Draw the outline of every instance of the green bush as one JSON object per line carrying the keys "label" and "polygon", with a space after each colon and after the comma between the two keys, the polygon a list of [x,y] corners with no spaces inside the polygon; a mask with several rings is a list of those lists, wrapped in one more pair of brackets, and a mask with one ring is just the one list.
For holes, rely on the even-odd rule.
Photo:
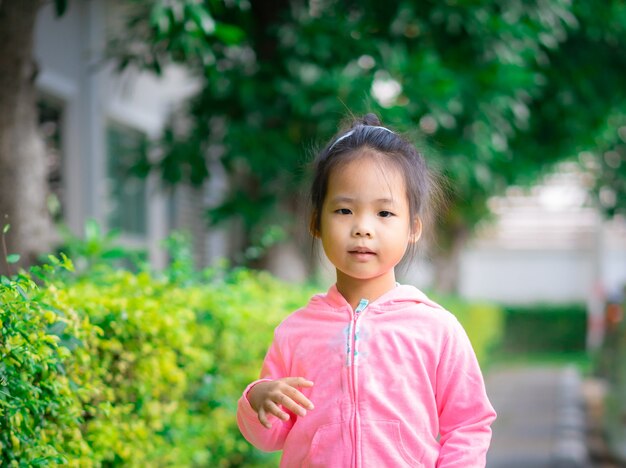
{"label": "green bush", "polygon": [[[68,465],[73,466],[277,466],[277,456],[264,454],[251,447],[238,432],[235,419],[236,403],[243,388],[256,377],[276,324],[289,313],[307,302],[313,288],[288,286],[264,273],[241,270],[193,273],[187,264],[177,264],[161,278],[143,271],[134,272],[96,263],[81,273],[72,273],[70,260],[52,258],[52,264],[34,270],[34,277],[22,274],[12,279],[3,277],[0,286],[0,466]],[[484,358],[497,330],[498,314],[494,307],[468,304],[450,298],[445,305],[458,314],[474,343],[479,358]]]}
{"label": "green bush", "polygon": [[485,302],[474,302],[465,300],[452,296],[439,297],[432,295],[433,299],[455,315],[463,326],[469,337],[478,359],[483,367],[487,365],[491,352],[500,344],[502,337],[504,320],[502,308],[496,304]]}
{"label": "green bush", "polygon": [[587,315],[585,304],[533,304],[535,305],[504,306],[505,322],[505,330],[501,349],[506,352],[555,352],[564,353],[585,351],[586,343]]}
{"label": "green bush", "polygon": [[[69,349],[70,342],[62,343],[61,338],[51,332],[55,323],[66,319],[60,311],[56,311],[42,299],[43,294],[28,276],[22,275],[12,281],[2,276],[0,290],[0,466],[37,466],[52,462],[61,463],[65,459],[60,455],[67,452],[81,453],[83,440],[78,427],[82,417],[82,407],[77,389],[67,376],[66,366],[73,358]],[[77,340],[92,329],[85,323],[72,338]],[[71,328],[76,328],[79,323],[70,321]],[[83,355],[82,350],[77,350],[76,357]]]}
{"label": "green bush", "polygon": [[0,291],[2,332],[0,344],[0,435],[1,451],[0,466],[30,466],[49,462],[80,466],[219,466],[256,465],[268,463],[268,457],[251,448],[239,435],[234,416],[237,398],[247,383],[256,378],[275,325],[288,313],[305,302],[311,294],[304,288],[287,287],[266,274],[241,270],[209,279],[204,284],[180,285],[144,272],[135,274],[125,270],[99,269],[97,275],[60,281],[50,280],[41,289],[25,274],[13,280],[3,278]]}

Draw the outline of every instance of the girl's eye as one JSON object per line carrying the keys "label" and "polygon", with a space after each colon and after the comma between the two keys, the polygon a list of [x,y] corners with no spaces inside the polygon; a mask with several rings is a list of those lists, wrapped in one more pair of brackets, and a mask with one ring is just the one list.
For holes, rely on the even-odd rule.
{"label": "girl's eye", "polygon": [[393,216],[393,213],[389,211],[384,210],[380,212],[379,211],[379,216],[385,218]]}
{"label": "girl's eye", "polygon": [[342,208],[338,209],[334,212],[339,214],[346,215],[351,214],[351,210],[346,208]]}

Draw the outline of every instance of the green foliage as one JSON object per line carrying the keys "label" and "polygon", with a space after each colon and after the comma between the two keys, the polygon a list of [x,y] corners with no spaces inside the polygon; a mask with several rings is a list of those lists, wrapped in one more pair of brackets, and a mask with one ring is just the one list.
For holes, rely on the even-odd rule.
{"label": "green foliage", "polygon": [[450,311],[457,317],[467,333],[479,361],[484,367],[489,364],[489,360],[493,352],[501,343],[503,337],[504,327],[504,316],[502,308],[495,304],[483,302],[472,302],[464,300],[454,296],[438,297],[434,294],[433,298],[446,309]]}
{"label": "green foliage", "polygon": [[[151,70],[158,74],[162,74],[163,66],[173,60],[186,63],[193,67],[207,67],[214,66],[218,57],[212,49],[218,44],[234,45],[241,41],[244,35],[240,27],[221,20],[217,21],[215,15],[229,9],[222,1],[216,0],[197,1],[193,0],[135,0],[124,7],[128,14],[123,30],[114,35],[109,44],[109,51],[118,61],[119,68],[123,68],[132,63]],[[229,2],[231,9],[239,7],[239,0]]]}
{"label": "green foliage", "polygon": [[145,266],[146,252],[140,249],[133,249],[121,246],[119,240],[120,230],[110,229],[106,233],[95,220],[90,219],[85,222],[84,235],[80,237],[73,234],[66,230],[63,234],[63,243],[59,250],[68,254],[73,261],[73,266],[78,274],[87,274],[93,276],[98,269],[119,266],[130,267],[134,269],[139,269]]}
{"label": "green foliage", "polygon": [[[305,304],[314,291],[311,287],[287,285],[266,274],[242,269],[229,270],[215,269],[199,274],[191,272],[181,237],[170,240],[181,259],[161,276],[99,264],[88,270],[72,273],[73,264],[66,256],[54,257],[33,271],[39,286],[25,273],[12,278],[1,277],[0,294],[0,466],[32,466],[55,464],[84,467],[97,466],[276,466],[276,454],[264,454],[251,447],[239,433],[235,420],[236,402],[246,385],[256,378],[275,326],[289,313]],[[456,313],[468,331],[480,359],[484,359],[498,334],[498,310],[492,306],[468,304],[449,298],[443,303]]]}
{"label": "green foliage", "polygon": [[601,125],[599,138],[593,151],[583,152],[580,156],[580,161],[584,168],[592,175],[595,182],[594,191],[598,205],[609,218],[620,214],[626,217],[626,114],[621,109],[607,117]]}
{"label": "green foliage", "polygon": [[613,304],[620,309],[621,316],[618,322],[614,322],[612,327],[606,329],[606,335],[599,353],[599,359],[596,365],[596,371],[607,383],[607,394],[605,399],[604,424],[604,429],[611,454],[623,464],[626,460],[626,421],[624,417],[626,410],[626,321],[623,314],[626,309],[626,301],[622,300],[622,304]]}
{"label": "green foliage", "polygon": [[586,350],[587,310],[585,304],[532,304],[534,305],[504,306],[505,325],[501,351],[507,353],[517,353],[521,352],[540,353],[552,352],[569,353],[576,353]]}
{"label": "green foliage", "polygon": [[[626,5],[618,0],[607,1],[600,10],[590,1],[571,2],[567,0],[494,2],[486,0],[467,2],[400,1],[383,3],[376,1],[352,2],[228,2],[180,0],[153,4],[152,13],[134,19],[152,18],[152,33],[140,36],[149,46],[145,52],[123,56],[122,63],[133,61],[141,65],[163,55],[191,66],[203,82],[202,88],[183,111],[189,125],[182,126],[177,115],[163,141],[164,157],[156,164],[165,181],[201,184],[209,174],[206,153],[219,155],[231,178],[232,191],[222,204],[209,212],[214,222],[234,215],[243,219],[250,244],[258,228],[268,224],[282,225],[287,233],[301,206],[293,195],[300,192],[305,178],[306,150],[326,141],[335,132],[337,121],[348,112],[376,111],[393,127],[412,134],[449,181],[450,208],[440,216],[445,224],[438,233],[438,243],[444,250],[487,214],[486,199],[513,183],[530,183],[556,161],[617,142],[614,123],[608,137],[603,133],[607,117],[613,113],[622,120],[626,93],[623,78],[626,67]],[[601,186],[620,194],[622,177],[603,177]],[[221,24],[241,32],[232,37],[217,37]],[[618,149],[619,157],[609,156],[609,165],[625,167],[623,149]],[[216,24],[214,28],[202,28],[201,23]],[[429,139],[418,136],[417,129]],[[608,195],[613,200],[626,199]]]}
{"label": "green foliage", "polygon": [[237,399],[245,385],[255,379],[277,321],[306,301],[311,293],[303,288],[288,288],[266,274],[241,271],[214,273],[206,284],[179,282],[176,274],[160,279],[145,273],[132,273],[124,269],[99,268],[95,280],[87,275],[64,282],[65,276],[51,274],[67,261],[57,259],[57,266],[45,264],[37,274],[49,281],[41,290],[29,277],[3,278],[0,292],[2,328],[0,378],[0,439],[2,446],[0,465],[22,464],[33,465],[50,461],[78,466],[231,466],[269,463],[268,456],[255,451],[239,436],[234,417]]}
{"label": "green foliage", "polygon": [[[568,155],[579,160],[582,165],[595,180],[594,190],[599,206],[609,216],[626,213],[626,186],[624,180],[626,164],[626,120],[623,78],[626,67],[626,3],[618,1],[605,2],[602,9],[597,9],[591,1],[571,2],[570,8],[575,25],[567,34],[567,39],[556,49],[546,51],[549,66],[544,67],[543,75],[547,81],[542,87],[544,99],[535,101],[530,107],[531,120],[528,138],[519,138],[516,146],[528,148],[523,153],[540,155],[547,152]],[[538,160],[531,157],[530,161]]]}
{"label": "green foliage", "polygon": [[55,12],[58,17],[63,16],[68,6],[68,0],[54,0],[54,2]]}
{"label": "green foliage", "polygon": [[[79,327],[61,311],[56,309],[43,299],[44,294],[31,279],[23,274],[12,280],[1,276],[0,288],[0,465],[5,466],[40,466],[51,462],[62,463],[67,460],[61,455],[70,447],[80,451],[81,439],[78,429],[82,416],[80,401],[67,376],[67,366],[71,363],[70,342],[58,333],[69,325],[68,331],[74,331],[73,340],[78,340],[91,331],[90,326]],[[58,429],[64,427],[71,429],[59,433]]]}
{"label": "green foliage", "polygon": [[20,255],[12,253],[12,254],[8,253],[7,249],[6,240],[6,236],[10,229],[10,224],[5,224],[0,235],[0,257],[3,258],[6,265],[7,271],[9,271],[9,265],[17,263],[20,259]]}

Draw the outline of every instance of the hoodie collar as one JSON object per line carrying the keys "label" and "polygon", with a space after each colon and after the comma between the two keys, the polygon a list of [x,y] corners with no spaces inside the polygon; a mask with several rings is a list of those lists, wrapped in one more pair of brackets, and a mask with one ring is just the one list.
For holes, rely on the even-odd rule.
{"label": "hoodie collar", "polygon": [[[411,285],[402,285],[398,284],[395,288],[393,288],[378,298],[374,301],[369,303],[368,308],[380,312],[396,308],[400,304],[408,302],[417,303],[422,303],[439,308],[442,308],[430,299],[421,291],[417,288]],[[338,290],[335,283],[328,289],[327,294],[316,296],[321,301],[323,306],[339,309],[351,308],[348,303]]]}

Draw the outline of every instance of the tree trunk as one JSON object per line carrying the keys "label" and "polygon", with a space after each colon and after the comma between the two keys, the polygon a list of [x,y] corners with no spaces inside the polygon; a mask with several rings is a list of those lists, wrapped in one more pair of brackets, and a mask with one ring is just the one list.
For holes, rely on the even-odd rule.
{"label": "tree trunk", "polygon": [[434,282],[433,287],[439,292],[447,294],[451,294],[458,293],[459,288],[460,268],[461,255],[469,237],[469,229],[457,225],[456,229],[451,230],[447,233],[445,247],[440,246],[435,247],[437,251],[433,258],[434,274]]}
{"label": "tree trunk", "polygon": [[[47,175],[44,143],[38,131],[35,80],[37,70],[33,56],[34,29],[36,15],[43,1],[39,0],[0,1],[0,229],[10,223],[10,229],[5,236],[7,252],[21,254],[19,265],[25,267],[33,263],[39,254],[49,250],[51,243],[53,226],[46,206],[47,188]],[[0,251],[0,274],[15,273],[17,269],[8,265],[3,247]]]}

